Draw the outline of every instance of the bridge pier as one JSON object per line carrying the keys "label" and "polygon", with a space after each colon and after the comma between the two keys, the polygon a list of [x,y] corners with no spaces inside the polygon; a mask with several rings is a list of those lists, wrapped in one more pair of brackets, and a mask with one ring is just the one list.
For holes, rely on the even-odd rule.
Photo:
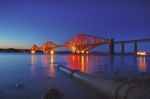
{"label": "bridge pier", "polygon": [[109,44],[109,55],[114,55],[114,39],[111,38]]}
{"label": "bridge pier", "polygon": [[121,42],[121,53],[123,56],[125,52],[124,47],[124,42]]}
{"label": "bridge pier", "polygon": [[134,53],[136,56],[137,52],[137,42],[135,40],[134,45]]}

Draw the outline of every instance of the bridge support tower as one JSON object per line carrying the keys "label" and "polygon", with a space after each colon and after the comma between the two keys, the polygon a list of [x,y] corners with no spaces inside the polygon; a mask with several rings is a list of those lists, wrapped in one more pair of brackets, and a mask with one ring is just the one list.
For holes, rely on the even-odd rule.
{"label": "bridge support tower", "polygon": [[125,42],[121,42],[121,54],[124,55],[125,54],[124,43]]}
{"label": "bridge support tower", "polygon": [[137,52],[137,42],[135,40],[134,45],[134,53],[136,56]]}
{"label": "bridge support tower", "polygon": [[114,39],[111,38],[109,44],[109,55],[114,55]]}

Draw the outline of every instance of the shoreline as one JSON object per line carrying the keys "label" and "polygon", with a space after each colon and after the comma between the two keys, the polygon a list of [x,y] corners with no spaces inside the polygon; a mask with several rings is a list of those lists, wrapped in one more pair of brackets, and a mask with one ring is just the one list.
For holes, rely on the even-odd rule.
{"label": "shoreline", "polygon": [[[74,55],[98,55],[111,56],[119,55],[124,56],[128,55],[141,56],[141,55],[135,55],[134,53],[130,52],[128,52],[122,55],[121,53],[114,53],[114,55],[110,55],[107,53],[95,51],[92,51],[87,54],[76,54]],[[0,48],[0,53],[30,53],[30,49],[18,49],[12,48],[4,49]],[[55,51],[55,54],[73,54],[75,53],[73,53],[70,51]],[[37,51],[36,54],[41,54],[44,52],[40,51]],[[142,55],[143,56],[150,56],[150,53],[147,53],[147,55]]]}

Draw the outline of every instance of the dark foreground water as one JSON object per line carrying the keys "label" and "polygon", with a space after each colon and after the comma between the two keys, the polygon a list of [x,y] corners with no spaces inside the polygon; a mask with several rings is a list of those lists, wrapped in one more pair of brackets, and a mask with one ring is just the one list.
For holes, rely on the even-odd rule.
{"label": "dark foreground water", "polygon": [[[106,99],[101,95],[100,95],[93,90],[89,88],[88,88],[79,82],[70,78],[62,72],[56,69],[54,65],[55,64],[61,64],[70,68],[79,70],[82,72],[93,74],[101,75],[112,78],[119,77],[126,77],[129,79],[131,79],[135,77],[141,79],[148,77],[150,74],[150,57],[148,56],[134,56],[130,55],[126,56],[113,56],[115,57],[96,55],[75,55],[71,54],[67,55],[57,54],[53,55],[45,54],[33,54],[35,55],[27,54],[22,54],[4,53],[0,53],[0,99],[42,99],[42,96],[51,88],[56,88],[62,91],[64,94],[61,99],[92,99],[90,98],[97,99]],[[15,83],[16,84],[21,84],[24,86],[21,88],[14,88]]]}

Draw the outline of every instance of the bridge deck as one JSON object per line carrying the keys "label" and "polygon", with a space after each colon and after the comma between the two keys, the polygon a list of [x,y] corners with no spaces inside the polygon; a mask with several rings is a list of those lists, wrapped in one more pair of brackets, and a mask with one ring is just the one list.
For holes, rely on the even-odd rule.
{"label": "bridge deck", "polygon": [[133,40],[129,40],[121,41],[117,41],[113,42],[116,44],[123,43],[127,43],[140,42],[150,42],[150,38],[146,38],[148,39],[143,39]]}

